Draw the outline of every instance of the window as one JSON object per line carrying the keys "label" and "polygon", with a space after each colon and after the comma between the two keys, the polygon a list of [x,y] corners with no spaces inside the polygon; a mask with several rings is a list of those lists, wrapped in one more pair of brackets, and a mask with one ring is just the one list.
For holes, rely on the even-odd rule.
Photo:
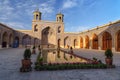
{"label": "window", "polygon": [[36,26],[35,24],[34,29],[35,32],[38,31],[37,24]]}
{"label": "window", "polygon": [[38,15],[36,15],[36,20],[39,20]]}
{"label": "window", "polygon": [[59,17],[60,22],[61,21],[61,17]]}
{"label": "window", "polygon": [[58,28],[58,33],[62,32],[61,31],[60,29],[61,27],[60,25]]}

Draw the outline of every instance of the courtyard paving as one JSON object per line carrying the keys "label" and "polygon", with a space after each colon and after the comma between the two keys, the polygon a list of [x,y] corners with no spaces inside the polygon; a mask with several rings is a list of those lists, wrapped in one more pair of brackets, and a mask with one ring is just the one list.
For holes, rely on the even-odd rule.
{"label": "courtyard paving", "polygon": [[[114,56],[114,63],[118,66],[114,69],[85,69],[71,70],[55,71],[34,71],[34,70],[31,72],[25,73],[21,73],[20,74],[19,69],[21,66],[21,59],[23,59],[23,55],[24,49],[16,48],[18,49],[13,48],[15,49],[1,49],[0,52],[0,80],[120,80],[120,64],[119,59],[120,61],[120,55],[119,53],[115,53]],[[82,56],[89,58],[93,58],[93,56],[99,58],[97,59],[102,59],[103,62],[104,60],[104,56],[103,51],[87,50],[86,50],[80,49],[82,50],[74,50],[75,53]],[[37,55],[32,55],[32,62],[35,62]],[[33,67],[35,66],[33,65],[32,65]]]}

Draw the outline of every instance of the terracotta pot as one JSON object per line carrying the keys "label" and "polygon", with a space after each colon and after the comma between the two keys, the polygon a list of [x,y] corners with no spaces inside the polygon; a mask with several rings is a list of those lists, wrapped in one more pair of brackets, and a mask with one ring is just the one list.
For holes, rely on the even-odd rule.
{"label": "terracotta pot", "polygon": [[31,60],[29,59],[24,59],[20,62],[22,62],[22,67],[20,69],[21,72],[27,72],[32,70],[31,64],[32,64]]}
{"label": "terracotta pot", "polygon": [[112,65],[113,59],[111,58],[105,58],[106,64],[108,65]]}

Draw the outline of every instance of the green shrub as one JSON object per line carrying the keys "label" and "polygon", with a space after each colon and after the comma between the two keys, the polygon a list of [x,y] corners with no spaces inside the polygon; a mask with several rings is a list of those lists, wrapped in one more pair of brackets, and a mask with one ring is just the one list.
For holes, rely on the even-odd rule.
{"label": "green shrub", "polygon": [[25,49],[24,54],[24,59],[30,59],[31,57],[31,50],[29,49]]}
{"label": "green shrub", "polygon": [[49,64],[39,65],[39,64],[35,66],[35,69],[38,70],[38,69],[41,70],[61,70],[74,69],[92,69],[90,68],[95,69],[100,69],[100,68],[104,69],[108,67],[104,64],[69,64],[65,63],[67,64],[58,64],[60,65],[56,64],[52,64],[48,65]]}
{"label": "green shrub", "polygon": [[112,49],[107,49],[105,52],[105,56],[108,58],[112,58],[113,54],[111,50]]}

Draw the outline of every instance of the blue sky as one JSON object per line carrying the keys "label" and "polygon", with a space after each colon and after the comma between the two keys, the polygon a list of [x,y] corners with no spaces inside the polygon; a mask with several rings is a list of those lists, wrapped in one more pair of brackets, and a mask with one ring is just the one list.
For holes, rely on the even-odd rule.
{"label": "blue sky", "polygon": [[102,25],[113,21],[120,20],[120,0],[0,0],[0,22],[10,26],[11,27],[17,29],[31,29],[31,22],[33,18],[33,14],[34,10],[38,7],[39,9],[42,13],[42,20],[46,20],[55,21],[56,17],[56,15],[60,10],[64,15],[65,31],[68,32],[78,32],[86,30],[97,26],[101,26]]}

